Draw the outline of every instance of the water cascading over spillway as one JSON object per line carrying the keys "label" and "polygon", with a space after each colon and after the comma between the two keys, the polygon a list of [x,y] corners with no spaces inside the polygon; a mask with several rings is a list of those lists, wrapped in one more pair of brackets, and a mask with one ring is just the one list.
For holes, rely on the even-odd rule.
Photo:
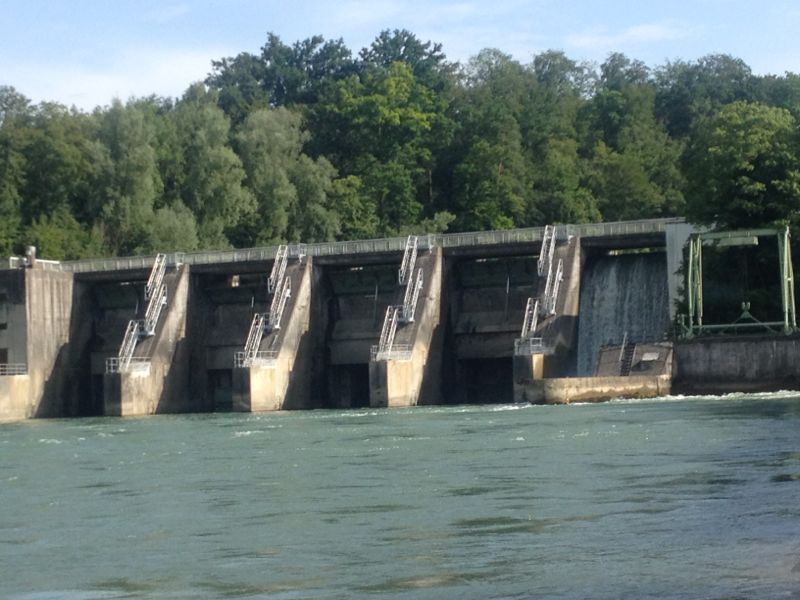
{"label": "water cascading over spillway", "polygon": [[627,342],[632,343],[661,341],[668,327],[669,313],[666,255],[662,253],[644,253],[612,256],[601,256],[588,260],[582,275],[578,340],[577,376],[593,376],[600,348],[605,345],[621,345],[627,331]]}

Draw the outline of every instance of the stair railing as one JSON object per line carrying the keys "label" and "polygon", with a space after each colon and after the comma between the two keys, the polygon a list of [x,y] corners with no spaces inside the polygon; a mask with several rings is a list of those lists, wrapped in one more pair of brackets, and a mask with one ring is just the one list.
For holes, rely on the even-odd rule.
{"label": "stair railing", "polygon": [[140,332],[140,320],[131,320],[128,324],[118,355],[117,367],[118,371],[123,372],[128,370],[132,359],[136,344],[139,338]]}
{"label": "stair railing", "polygon": [[242,353],[237,353],[237,366],[248,367],[252,365],[253,359],[259,350],[261,343],[265,326],[265,315],[262,313],[256,313],[253,318],[246,342]]}
{"label": "stair railing", "polygon": [[145,300],[149,301],[155,292],[160,289],[166,270],[166,254],[157,254],[156,258],[149,277],[145,287]]}
{"label": "stair railing", "polygon": [[523,339],[529,337],[536,329],[538,324],[539,304],[539,299],[529,298],[526,305],[525,315],[520,338]]}
{"label": "stair railing", "polygon": [[281,287],[285,273],[288,259],[288,245],[280,245],[278,248],[272,270],[268,280],[268,293],[272,294]]}
{"label": "stair railing", "polygon": [[537,265],[537,269],[539,277],[543,275],[548,265],[548,248],[549,250],[551,240],[555,238],[555,229],[553,225],[545,225],[541,249]]}
{"label": "stair railing", "polygon": [[167,285],[162,283],[158,294],[151,296],[146,308],[145,316],[140,331],[140,336],[154,336],[157,323],[161,313],[164,307],[167,303]]}
{"label": "stair railing", "polygon": [[267,324],[268,330],[276,330],[280,329],[280,323],[288,300],[291,296],[291,280],[288,278],[284,278],[283,283],[278,292],[273,295]]}
{"label": "stair railing", "polygon": [[563,279],[563,259],[559,259],[556,271],[548,294],[547,289],[545,298],[546,306],[546,313],[548,316],[556,313],[556,308],[560,285]]}
{"label": "stair railing", "polygon": [[413,275],[417,254],[418,239],[417,236],[408,236],[401,265],[398,274],[398,280],[400,285],[405,285]]}
{"label": "stair railing", "polygon": [[417,271],[416,278],[410,278],[408,282],[404,296],[404,302],[402,308],[401,320],[405,323],[410,323],[414,321],[416,307],[421,290],[423,286],[424,276],[423,268],[421,266]]}

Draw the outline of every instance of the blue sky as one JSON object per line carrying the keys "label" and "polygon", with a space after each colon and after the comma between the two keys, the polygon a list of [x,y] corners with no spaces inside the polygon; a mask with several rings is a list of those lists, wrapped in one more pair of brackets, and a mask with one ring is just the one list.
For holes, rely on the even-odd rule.
{"label": "blue sky", "polygon": [[653,67],[675,59],[693,60],[710,53],[728,53],[743,59],[759,74],[800,72],[800,3],[796,0],[675,0],[663,2],[624,0],[376,0],[295,0],[164,0],[105,0],[0,0],[0,84],[11,85],[34,101],[51,100],[89,110],[117,98],[147,95],[179,96],[190,83],[205,78],[212,60],[246,51],[257,53],[270,30],[289,43],[320,33],[327,39],[341,37],[354,52],[369,44],[382,29],[407,28],[423,39],[441,42],[449,59],[464,62],[483,48],[495,47],[526,63],[538,52],[558,48],[574,59],[602,62],[609,52],[620,51]]}

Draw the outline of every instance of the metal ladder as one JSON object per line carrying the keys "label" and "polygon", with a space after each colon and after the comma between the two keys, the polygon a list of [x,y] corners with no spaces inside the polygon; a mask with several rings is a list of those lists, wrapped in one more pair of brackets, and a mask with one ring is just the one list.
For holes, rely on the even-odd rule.
{"label": "metal ladder", "polygon": [[620,366],[620,376],[629,376],[630,374],[633,358],[635,351],[636,344],[628,342],[628,334],[626,330],[624,334],[622,343],[620,348],[620,352],[618,361]]}

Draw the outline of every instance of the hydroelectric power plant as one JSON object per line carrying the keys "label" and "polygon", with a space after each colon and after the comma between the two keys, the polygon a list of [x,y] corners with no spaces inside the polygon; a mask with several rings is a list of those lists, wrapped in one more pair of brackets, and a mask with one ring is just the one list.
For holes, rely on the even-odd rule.
{"label": "hydroelectric power plant", "polygon": [[[784,296],[784,326],[779,334],[671,340],[681,289],[687,287],[682,269],[688,240],[698,233],[680,218],[438,235],[211,252],[160,254],[156,256],[56,262],[36,259],[33,248],[25,258],[10,258],[0,269],[0,419],[193,412],[408,406],[439,403],[555,402],[680,393],[789,388],[800,390],[800,348],[794,332],[794,300]],[[697,296],[697,278],[691,280],[690,319],[702,318],[702,296]],[[792,287],[791,261],[782,263],[785,279]],[[687,331],[699,331],[692,320]]]}

